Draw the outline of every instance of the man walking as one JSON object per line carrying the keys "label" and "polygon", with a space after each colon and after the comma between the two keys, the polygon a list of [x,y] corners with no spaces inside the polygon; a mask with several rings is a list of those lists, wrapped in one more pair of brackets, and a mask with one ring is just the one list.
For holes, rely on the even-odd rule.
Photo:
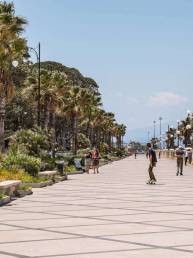
{"label": "man walking", "polygon": [[184,157],[185,153],[183,147],[180,146],[176,151],[175,155],[177,159],[177,170],[176,177],[177,175],[178,177],[179,173],[181,174],[179,175],[183,175],[183,165]]}
{"label": "man walking", "polygon": [[149,159],[149,163],[150,161],[148,170],[149,174],[149,181],[146,183],[151,184],[155,184],[156,180],[155,176],[153,172],[153,168],[156,166],[157,160],[156,153],[152,146],[151,147],[151,143],[148,143],[147,145],[148,149],[147,156]]}

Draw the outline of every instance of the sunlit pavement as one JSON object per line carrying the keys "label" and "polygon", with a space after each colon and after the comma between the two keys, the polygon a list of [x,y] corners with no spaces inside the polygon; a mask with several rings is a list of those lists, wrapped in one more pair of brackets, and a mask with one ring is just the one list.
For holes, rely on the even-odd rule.
{"label": "sunlit pavement", "polygon": [[100,174],[88,174],[70,176],[70,180],[46,188],[35,190],[33,195],[14,201],[9,205],[0,208],[0,257],[4,258],[13,257],[46,257],[55,258],[59,257],[86,258],[96,258],[100,257],[109,258],[119,257],[142,258],[158,257],[163,258],[186,258],[193,257],[193,167],[185,168],[184,176],[176,176],[176,170],[175,161],[165,160],[160,161],[155,171],[158,181],[157,185],[146,185],[147,178],[147,159],[143,156],[138,156],[137,161],[132,157],[103,167]]}

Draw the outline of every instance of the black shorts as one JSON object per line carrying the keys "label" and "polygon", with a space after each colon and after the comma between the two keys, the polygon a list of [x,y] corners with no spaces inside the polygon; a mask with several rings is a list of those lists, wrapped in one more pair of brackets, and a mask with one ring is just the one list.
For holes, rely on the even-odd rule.
{"label": "black shorts", "polygon": [[93,166],[98,166],[99,164],[99,159],[93,159]]}

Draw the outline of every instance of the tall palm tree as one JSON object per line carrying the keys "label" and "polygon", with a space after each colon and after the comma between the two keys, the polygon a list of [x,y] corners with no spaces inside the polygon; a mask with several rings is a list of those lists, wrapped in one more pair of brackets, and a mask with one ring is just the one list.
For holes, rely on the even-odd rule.
{"label": "tall palm tree", "polygon": [[83,90],[79,87],[73,87],[63,96],[64,107],[63,109],[64,115],[70,119],[72,123],[72,146],[73,154],[76,155],[77,151],[77,144],[78,126],[78,121],[80,117],[82,110],[81,111],[82,93]]}
{"label": "tall palm tree", "polygon": [[[42,70],[41,73],[40,79],[41,83],[41,89],[40,93],[41,97],[41,108],[43,115],[42,120],[41,118],[42,126],[46,129],[47,129],[52,126],[54,126],[55,116],[59,112],[60,108],[63,104],[63,99],[62,99],[64,94],[69,88],[67,84],[67,80],[65,75],[66,74],[55,71]],[[30,76],[27,77],[25,82],[25,86],[22,92],[23,97],[28,99],[33,98],[34,104],[36,103],[34,106],[37,110],[37,89],[38,87],[37,72],[35,68],[31,73]]]}
{"label": "tall palm tree", "polygon": [[0,149],[3,150],[4,144],[4,127],[5,107],[8,101],[13,97],[14,93],[14,86],[12,76],[11,68],[13,60],[19,60],[23,57],[27,50],[26,45],[26,40],[20,36],[23,31],[24,31],[24,27],[27,21],[23,18],[15,15],[15,12],[13,3],[0,2]]}

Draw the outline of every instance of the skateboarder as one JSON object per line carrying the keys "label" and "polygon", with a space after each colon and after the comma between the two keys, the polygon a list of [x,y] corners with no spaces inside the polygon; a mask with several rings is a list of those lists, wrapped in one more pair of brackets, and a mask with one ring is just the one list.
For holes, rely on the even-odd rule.
{"label": "skateboarder", "polygon": [[149,181],[146,183],[151,184],[155,184],[156,180],[155,176],[153,172],[153,168],[156,166],[157,160],[156,153],[151,144],[152,143],[148,143],[147,145],[148,149],[148,155],[147,153],[149,160],[149,166],[148,170],[149,174]]}
{"label": "skateboarder", "polygon": [[185,153],[183,148],[181,145],[176,151],[175,155],[177,159],[177,170],[176,177],[177,175],[178,177],[179,173],[181,174],[179,175],[183,175],[183,162]]}

